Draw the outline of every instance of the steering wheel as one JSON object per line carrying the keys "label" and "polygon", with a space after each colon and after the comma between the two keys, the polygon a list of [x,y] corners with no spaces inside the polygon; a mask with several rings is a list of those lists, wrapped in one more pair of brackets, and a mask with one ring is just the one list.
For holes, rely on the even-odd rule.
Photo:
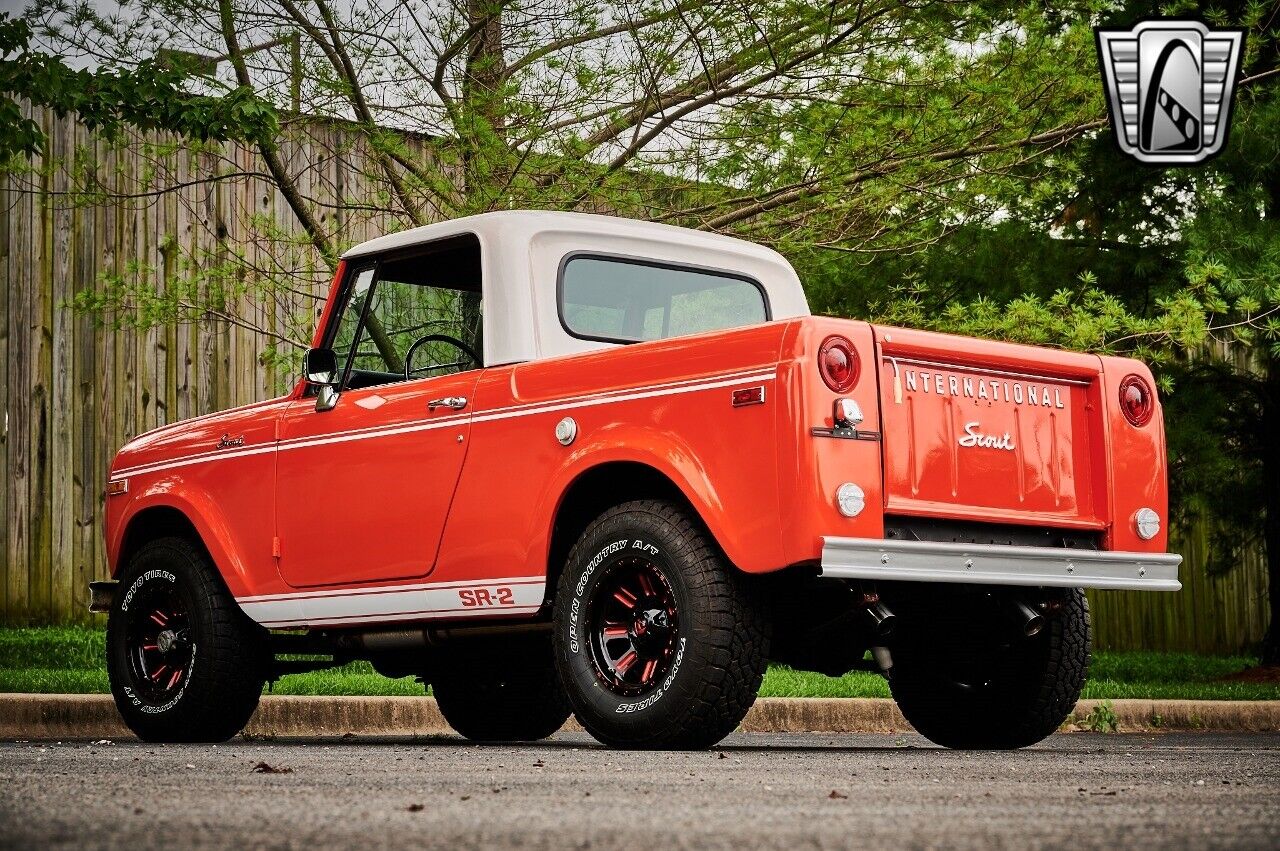
{"label": "steering wheel", "polygon": [[412,359],[415,352],[420,346],[430,342],[444,342],[455,346],[477,366],[482,365],[479,357],[466,343],[452,336],[441,334],[430,334],[417,339],[410,347],[405,356],[405,380],[411,380],[414,373],[463,365],[467,361],[461,360],[444,364],[437,364],[421,367],[415,370],[412,366]]}

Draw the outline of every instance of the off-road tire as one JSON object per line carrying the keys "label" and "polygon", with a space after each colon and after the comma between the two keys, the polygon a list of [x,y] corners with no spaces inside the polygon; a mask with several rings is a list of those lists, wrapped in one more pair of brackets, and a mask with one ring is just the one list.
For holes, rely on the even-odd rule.
{"label": "off-road tire", "polygon": [[[109,614],[106,645],[107,670],[115,703],[126,725],[142,740],[150,742],[219,742],[228,740],[242,730],[258,705],[270,663],[265,631],[250,620],[236,604],[202,546],[183,537],[167,537],[149,541],[137,550],[122,573]],[[148,694],[153,685],[142,681],[129,654],[138,652],[131,644],[131,622],[151,614],[140,610],[159,595],[186,609],[183,618],[188,636],[188,663],[172,667],[179,675],[168,692],[159,696]],[[162,685],[172,675],[168,669],[160,679]]]}
{"label": "off-road tire", "polygon": [[[624,503],[608,510],[589,525],[570,552],[555,595],[554,633],[557,665],[578,722],[599,741],[613,747],[643,749],[703,749],[714,745],[738,726],[756,698],[768,660],[769,623],[760,600],[746,578],[728,563],[699,521],[680,506],[664,501],[647,500]],[[602,673],[588,632],[598,593],[611,594],[609,580],[638,561],[646,558],[645,569],[655,571],[652,584],[663,583],[673,602],[675,628],[670,658],[647,685],[638,685],[636,694],[620,694],[621,686]]]}
{"label": "off-road tire", "polygon": [[456,732],[472,741],[535,741],[554,734],[570,716],[571,708],[555,669],[549,634],[505,637],[498,639],[465,639],[442,649],[443,656],[431,675],[433,693],[443,717]]}
{"label": "off-road tire", "polygon": [[1049,618],[1041,633],[1029,639],[1014,638],[1003,653],[993,655],[988,684],[981,687],[962,687],[949,675],[939,656],[945,647],[969,640],[983,630],[1007,630],[1007,625],[990,619],[976,623],[971,619],[962,625],[955,620],[940,620],[934,633],[892,652],[894,663],[890,683],[892,694],[905,718],[921,735],[942,746],[960,749],[1016,749],[1034,744],[1054,733],[1071,714],[1082,691],[1090,662],[1091,631],[1087,599],[1081,589],[1068,589],[1060,598],[1061,608]]}

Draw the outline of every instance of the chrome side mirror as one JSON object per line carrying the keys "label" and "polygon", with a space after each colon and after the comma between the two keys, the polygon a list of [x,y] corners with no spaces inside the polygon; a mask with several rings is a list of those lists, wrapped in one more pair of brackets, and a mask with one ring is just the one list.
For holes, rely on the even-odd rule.
{"label": "chrome side mirror", "polygon": [[339,396],[338,385],[340,378],[336,354],[332,349],[322,348],[312,348],[305,353],[303,363],[303,375],[306,382],[318,388],[316,411],[331,410],[337,403]]}

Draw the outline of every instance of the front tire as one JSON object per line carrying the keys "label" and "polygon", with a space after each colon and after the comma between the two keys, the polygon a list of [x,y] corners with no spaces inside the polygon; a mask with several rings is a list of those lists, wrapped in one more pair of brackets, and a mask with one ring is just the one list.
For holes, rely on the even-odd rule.
{"label": "front tire", "polygon": [[634,501],[611,508],[590,524],[570,553],[556,593],[554,633],[557,665],[579,723],[601,743],[620,748],[701,749],[714,745],[737,727],[755,700],[766,666],[769,624],[747,582],[726,561],[699,523],[680,507],[663,501]]}
{"label": "front tire", "polygon": [[185,538],[167,537],[147,542],[136,552],[124,570],[109,615],[107,634],[107,668],[115,703],[125,723],[140,739],[150,742],[219,742],[228,740],[243,728],[258,705],[269,663],[264,630],[249,619],[236,604],[202,547]]}
{"label": "front tire", "polygon": [[929,625],[908,644],[894,648],[890,690],[905,718],[921,735],[944,747],[963,749],[1016,749],[1034,744],[1054,733],[1072,712],[1081,693],[1090,663],[1091,632],[1087,599],[1081,589],[1069,589],[1054,601],[1059,605],[1040,634],[1030,638],[1015,637],[997,617],[974,617],[974,610],[953,599],[930,614]]}
{"label": "front tire", "polygon": [[569,717],[571,710],[555,669],[549,637],[544,634],[493,639],[466,639],[443,650],[444,656],[431,674],[432,690],[442,715],[452,728],[465,738],[475,741],[536,741],[554,734]]}

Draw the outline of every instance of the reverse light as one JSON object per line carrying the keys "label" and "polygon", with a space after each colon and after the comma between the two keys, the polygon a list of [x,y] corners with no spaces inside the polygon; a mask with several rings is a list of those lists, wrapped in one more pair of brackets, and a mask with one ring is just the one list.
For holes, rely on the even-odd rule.
{"label": "reverse light", "polygon": [[833,422],[836,428],[855,428],[864,421],[864,416],[856,401],[845,397],[835,399],[833,410]]}
{"label": "reverse light", "polygon": [[836,501],[839,511],[846,517],[857,517],[864,509],[866,503],[864,489],[853,483],[846,483],[839,486],[836,492]]}
{"label": "reverse light", "polygon": [[819,369],[825,384],[832,390],[838,393],[844,393],[851,389],[857,382],[860,370],[860,362],[852,343],[841,335],[831,335],[823,341],[818,352],[818,361]]}
{"label": "reverse light", "polygon": [[1146,425],[1152,418],[1155,407],[1155,396],[1150,386],[1141,376],[1131,374],[1122,380],[1119,391],[1119,404],[1125,417],[1132,426],[1139,427]]}
{"label": "reverse light", "polygon": [[1152,509],[1144,507],[1139,509],[1134,516],[1134,524],[1138,536],[1144,540],[1150,540],[1156,537],[1160,531],[1161,523],[1159,514]]}

